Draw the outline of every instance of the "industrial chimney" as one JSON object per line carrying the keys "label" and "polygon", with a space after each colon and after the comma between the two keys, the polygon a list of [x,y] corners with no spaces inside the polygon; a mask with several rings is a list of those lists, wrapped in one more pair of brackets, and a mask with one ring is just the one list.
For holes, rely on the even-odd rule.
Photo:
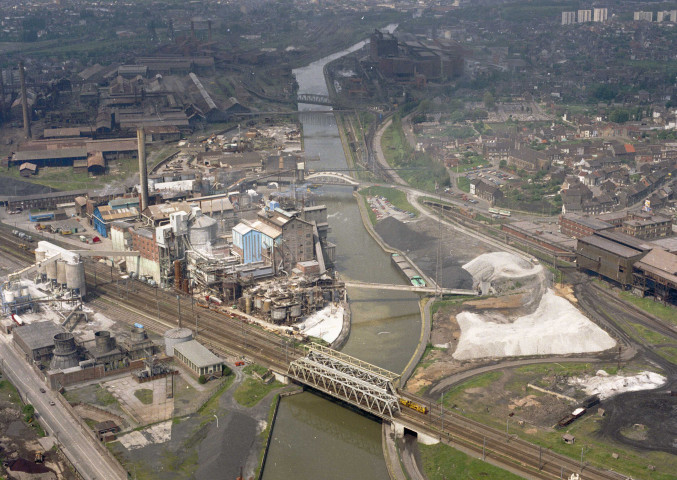
{"label": "industrial chimney", "polygon": [[22,100],[23,120],[25,139],[31,139],[31,130],[28,106],[27,94],[26,90],[25,71],[23,62],[21,61],[19,64],[20,86],[21,90]]}
{"label": "industrial chimney", "polygon": [[210,20],[208,20],[208,41],[211,42],[212,40],[212,21]]}
{"label": "industrial chimney", "polygon": [[141,204],[140,209],[142,213],[148,206],[148,198],[149,194],[148,187],[147,169],[145,149],[145,133],[143,127],[137,127],[138,153],[141,195]]}

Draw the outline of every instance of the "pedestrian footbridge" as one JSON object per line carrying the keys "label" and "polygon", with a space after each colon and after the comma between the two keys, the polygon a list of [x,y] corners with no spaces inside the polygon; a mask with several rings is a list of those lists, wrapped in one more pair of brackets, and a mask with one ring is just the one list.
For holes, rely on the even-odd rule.
{"label": "pedestrian footbridge", "polygon": [[454,289],[438,287],[417,287],[410,285],[402,285],[384,284],[350,281],[343,284],[347,287],[356,287],[366,289],[388,290],[399,291],[405,291],[419,293],[427,293],[447,295],[463,295],[474,296],[478,295],[478,291],[467,289]]}
{"label": "pedestrian footbridge", "polygon": [[399,375],[324,346],[314,343],[304,347],[306,354],[290,363],[287,375],[292,379],[357,407],[383,419],[391,420],[395,414],[400,412],[400,405],[393,382],[398,379]]}

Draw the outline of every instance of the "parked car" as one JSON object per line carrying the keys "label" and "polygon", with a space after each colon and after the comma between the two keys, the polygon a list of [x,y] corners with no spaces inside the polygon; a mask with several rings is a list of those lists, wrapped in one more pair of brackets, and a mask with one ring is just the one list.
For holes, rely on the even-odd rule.
{"label": "parked car", "polygon": [[41,393],[45,393],[46,391],[45,389],[41,387],[40,390]]}

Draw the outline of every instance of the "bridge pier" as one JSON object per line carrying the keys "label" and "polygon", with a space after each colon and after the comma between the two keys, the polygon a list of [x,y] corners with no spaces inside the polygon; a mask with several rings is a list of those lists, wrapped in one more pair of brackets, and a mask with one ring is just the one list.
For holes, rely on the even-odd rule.
{"label": "bridge pier", "polygon": [[276,380],[285,385],[292,383],[287,375],[272,371],[273,375],[275,379]]}
{"label": "bridge pier", "polygon": [[390,423],[391,430],[394,434],[396,438],[402,438],[405,433],[405,428],[416,433],[418,441],[419,442],[425,445],[432,445],[440,443],[440,439],[432,436],[426,433],[420,432],[393,419]]}

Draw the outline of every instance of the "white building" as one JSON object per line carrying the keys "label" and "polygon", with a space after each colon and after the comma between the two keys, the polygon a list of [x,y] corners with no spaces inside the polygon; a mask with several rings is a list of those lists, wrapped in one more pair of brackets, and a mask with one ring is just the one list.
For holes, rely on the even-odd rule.
{"label": "white building", "polygon": [[578,23],[582,23],[591,22],[592,20],[592,10],[586,9],[588,10],[578,10]]}
{"label": "white building", "polygon": [[635,11],[634,14],[634,20],[637,21],[645,21],[652,22],[653,20],[653,12],[647,11]]}
{"label": "white building", "polygon": [[574,24],[576,21],[576,12],[574,11],[564,11],[566,12],[562,12],[562,25],[567,25]]}
{"label": "white building", "polygon": [[606,8],[594,8],[593,11],[593,21],[596,22],[605,22],[608,18],[608,9]]}

